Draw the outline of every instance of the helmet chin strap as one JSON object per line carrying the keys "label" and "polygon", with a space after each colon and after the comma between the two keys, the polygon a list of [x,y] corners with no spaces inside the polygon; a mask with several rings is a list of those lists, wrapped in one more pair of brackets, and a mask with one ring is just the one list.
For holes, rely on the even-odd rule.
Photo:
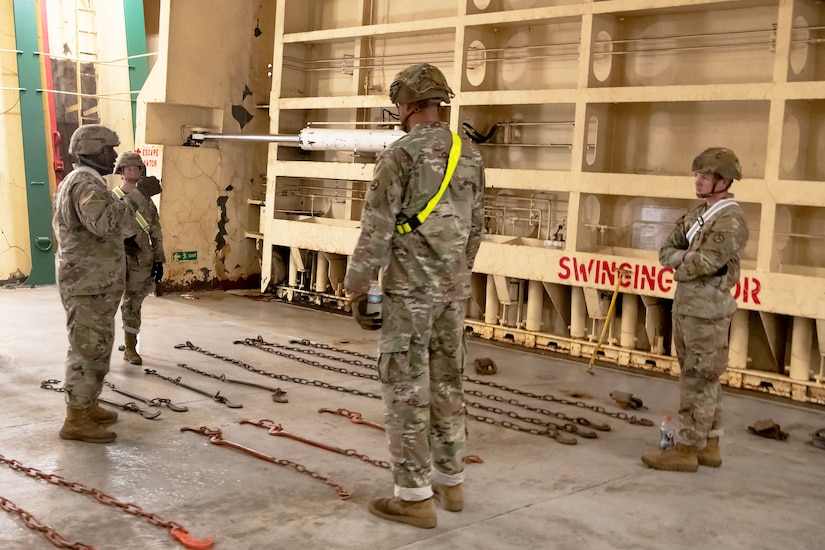
{"label": "helmet chin strap", "polygon": [[724,180],[716,180],[710,193],[701,194],[697,193],[696,196],[701,199],[707,199],[715,196],[716,195],[726,193],[729,188],[731,184],[729,183],[724,189],[720,191],[716,191],[716,186],[719,182]]}
{"label": "helmet chin strap", "polygon": [[93,159],[99,156],[99,155],[90,156],[88,155],[79,155],[78,160],[80,164],[89,166],[97,171],[102,175],[107,175],[112,174],[114,170],[113,166],[111,167],[107,167]]}

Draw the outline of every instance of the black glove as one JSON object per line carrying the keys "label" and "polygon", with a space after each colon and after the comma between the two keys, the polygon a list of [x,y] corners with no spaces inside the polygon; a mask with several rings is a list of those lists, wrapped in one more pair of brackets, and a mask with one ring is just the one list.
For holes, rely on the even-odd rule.
{"label": "black glove", "polygon": [[158,194],[162,191],[159,178],[153,176],[144,176],[137,182],[137,188],[147,199],[154,195]]}
{"label": "black glove", "polygon": [[156,283],[158,283],[162,280],[164,271],[162,262],[154,262],[151,271],[151,275]]}
{"label": "black glove", "polygon": [[382,325],[382,320],[379,313],[367,314],[367,294],[354,293],[351,298],[352,313],[353,317],[362,329],[372,331],[381,329]]}
{"label": "black glove", "polygon": [[137,257],[141,250],[140,246],[136,241],[136,236],[132,236],[124,239],[124,247],[126,254],[133,257]]}

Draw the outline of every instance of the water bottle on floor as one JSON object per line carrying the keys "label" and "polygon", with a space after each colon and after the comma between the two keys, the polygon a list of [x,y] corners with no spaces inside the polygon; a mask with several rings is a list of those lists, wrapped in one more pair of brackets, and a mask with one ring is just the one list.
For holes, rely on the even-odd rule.
{"label": "water bottle on floor", "polygon": [[674,445],[674,437],[675,429],[671,415],[665,415],[660,425],[660,437],[659,448],[663,450],[670,448]]}

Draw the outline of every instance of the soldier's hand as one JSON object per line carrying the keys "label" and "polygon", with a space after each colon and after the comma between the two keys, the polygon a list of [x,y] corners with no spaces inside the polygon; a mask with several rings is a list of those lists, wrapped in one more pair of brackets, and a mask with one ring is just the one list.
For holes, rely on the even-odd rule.
{"label": "soldier's hand", "polygon": [[664,264],[666,268],[667,267],[676,269],[682,264],[685,258],[687,250],[677,250],[668,258]]}
{"label": "soldier's hand", "polygon": [[147,199],[161,192],[160,180],[154,176],[144,176],[137,182],[137,188]]}
{"label": "soldier's hand", "polygon": [[351,304],[353,317],[362,329],[371,331],[378,330],[382,327],[382,321],[379,317],[380,313],[367,313],[367,295],[364,293],[353,293],[351,297]]}
{"label": "soldier's hand", "polygon": [[151,271],[151,275],[155,282],[158,283],[162,281],[164,271],[162,262],[154,262]]}
{"label": "soldier's hand", "polygon": [[124,239],[124,247],[126,254],[133,257],[137,257],[141,250],[140,246],[136,241],[135,235]]}

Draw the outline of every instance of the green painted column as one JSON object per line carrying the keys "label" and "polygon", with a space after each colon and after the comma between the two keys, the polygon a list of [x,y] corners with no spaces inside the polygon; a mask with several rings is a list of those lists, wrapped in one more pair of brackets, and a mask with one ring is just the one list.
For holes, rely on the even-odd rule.
{"label": "green painted column", "polygon": [[35,52],[39,51],[37,9],[37,3],[31,0],[15,0],[13,5],[16,46],[22,53],[17,55],[20,96],[20,105],[26,186],[32,268],[25,284],[29,286],[55,284],[55,270],[54,247],[51,223],[52,212],[48,170],[49,166],[47,151],[43,96],[36,90],[41,89],[41,60]]}
{"label": "green painted column", "polygon": [[[128,62],[130,69],[129,73],[130,81],[130,90],[135,91],[141,90],[148,76],[149,68],[148,57],[131,57],[147,54],[145,22],[143,0],[124,0],[124,13],[127,54],[130,58]],[[132,94],[131,100],[133,135],[136,127],[136,106],[137,94]]]}

